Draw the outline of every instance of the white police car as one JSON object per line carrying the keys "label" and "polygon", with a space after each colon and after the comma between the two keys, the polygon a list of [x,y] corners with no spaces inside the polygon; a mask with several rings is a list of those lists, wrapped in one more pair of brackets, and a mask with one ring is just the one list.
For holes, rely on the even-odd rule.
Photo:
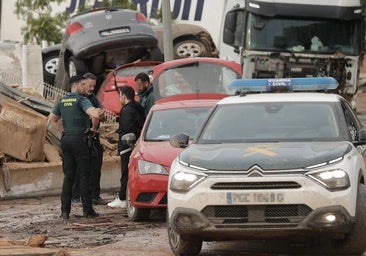
{"label": "white police car", "polygon": [[[172,164],[168,183],[168,231],[170,246],[175,255],[199,255],[203,241],[241,239],[277,239],[310,241],[317,240],[322,252],[330,255],[361,254],[366,250],[365,236],[366,230],[365,166],[364,161],[357,147],[366,143],[366,132],[348,102],[338,94],[299,91],[334,91],[338,85],[334,78],[296,78],[275,80],[235,80],[231,85],[242,90],[240,95],[228,97],[218,102],[196,136],[192,144],[188,146],[188,137],[183,134],[173,136],[169,142],[177,147],[187,147]],[[283,93],[250,93],[270,91],[274,89]],[[314,253],[318,247],[311,246]]]}

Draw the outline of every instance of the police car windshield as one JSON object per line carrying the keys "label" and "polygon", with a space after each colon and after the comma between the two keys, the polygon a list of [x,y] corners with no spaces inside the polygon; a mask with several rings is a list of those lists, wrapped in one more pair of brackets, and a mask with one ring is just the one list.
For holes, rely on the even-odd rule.
{"label": "police car windshield", "polygon": [[223,105],[219,105],[209,119],[198,139],[199,143],[250,142],[261,142],[266,141],[270,142],[277,141],[323,141],[336,140],[340,136],[340,132],[337,123],[334,106],[329,103],[286,102],[282,103],[254,103]]}

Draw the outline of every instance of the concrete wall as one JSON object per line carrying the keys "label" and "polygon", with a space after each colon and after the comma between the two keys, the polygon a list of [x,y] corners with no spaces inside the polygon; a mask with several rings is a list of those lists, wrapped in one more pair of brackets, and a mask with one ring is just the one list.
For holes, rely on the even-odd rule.
{"label": "concrete wall", "polygon": [[[44,162],[30,163],[24,163],[20,162],[6,163],[0,168],[0,199],[24,198],[31,197],[40,196],[59,195],[61,192],[63,180],[62,161],[58,162],[52,162],[48,163]],[[101,178],[101,190],[108,190],[120,187],[120,178],[121,174],[120,165],[120,156],[109,157],[109,156],[104,158],[103,162]]]}

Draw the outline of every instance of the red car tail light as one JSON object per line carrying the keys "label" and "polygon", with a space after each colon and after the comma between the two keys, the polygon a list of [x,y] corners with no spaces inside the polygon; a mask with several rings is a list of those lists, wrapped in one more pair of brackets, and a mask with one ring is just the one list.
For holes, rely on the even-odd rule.
{"label": "red car tail light", "polygon": [[68,36],[70,36],[75,33],[80,32],[83,28],[83,27],[80,23],[76,22],[72,23],[68,26],[66,31]]}
{"label": "red car tail light", "polygon": [[143,23],[147,23],[147,20],[144,14],[140,12],[137,12],[136,15],[136,20]]}

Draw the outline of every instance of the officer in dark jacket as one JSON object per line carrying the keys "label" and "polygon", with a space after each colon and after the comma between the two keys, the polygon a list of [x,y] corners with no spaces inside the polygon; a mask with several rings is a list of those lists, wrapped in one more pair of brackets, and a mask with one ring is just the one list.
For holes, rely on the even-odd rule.
{"label": "officer in dark jacket", "polygon": [[[61,217],[68,220],[71,209],[72,188],[76,174],[77,173],[79,177],[81,198],[83,207],[83,217],[95,217],[99,215],[93,210],[89,185],[91,156],[87,140],[86,132],[89,128],[89,133],[95,133],[99,122],[99,118],[101,114],[101,110],[93,107],[90,101],[83,95],[86,90],[86,85],[82,76],[75,76],[70,78],[71,92],[60,99],[51,112],[49,118],[50,123],[56,128],[63,132],[61,143],[64,177],[61,198]],[[62,125],[58,122],[62,117]]]}
{"label": "officer in dark jacket", "polygon": [[[92,170],[90,182],[92,201],[93,204],[107,205],[107,201],[100,197],[100,192],[101,188],[100,187],[101,171],[103,159],[103,148],[100,142],[99,131],[94,138],[94,148],[92,156]],[[91,102],[94,108],[104,109],[101,103],[94,93],[95,86],[97,81],[97,77],[91,73],[87,73],[83,75],[83,76],[87,83],[88,88],[87,89],[87,94],[86,96]]]}
{"label": "officer in dark jacket", "polygon": [[[120,90],[120,100],[123,106],[120,113],[119,122],[119,136],[118,153],[128,148],[126,145],[122,145],[121,140],[122,136],[128,133],[134,133],[137,139],[140,135],[145,119],[145,114],[144,109],[139,102],[134,101],[135,93],[133,88],[129,86],[123,86]],[[113,207],[117,207],[124,208],[126,205],[126,191],[128,179],[128,165],[131,152],[130,151],[121,155],[121,180],[120,178],[121,187],[118,196],[112,202],[108,203],[108,206]]]}

